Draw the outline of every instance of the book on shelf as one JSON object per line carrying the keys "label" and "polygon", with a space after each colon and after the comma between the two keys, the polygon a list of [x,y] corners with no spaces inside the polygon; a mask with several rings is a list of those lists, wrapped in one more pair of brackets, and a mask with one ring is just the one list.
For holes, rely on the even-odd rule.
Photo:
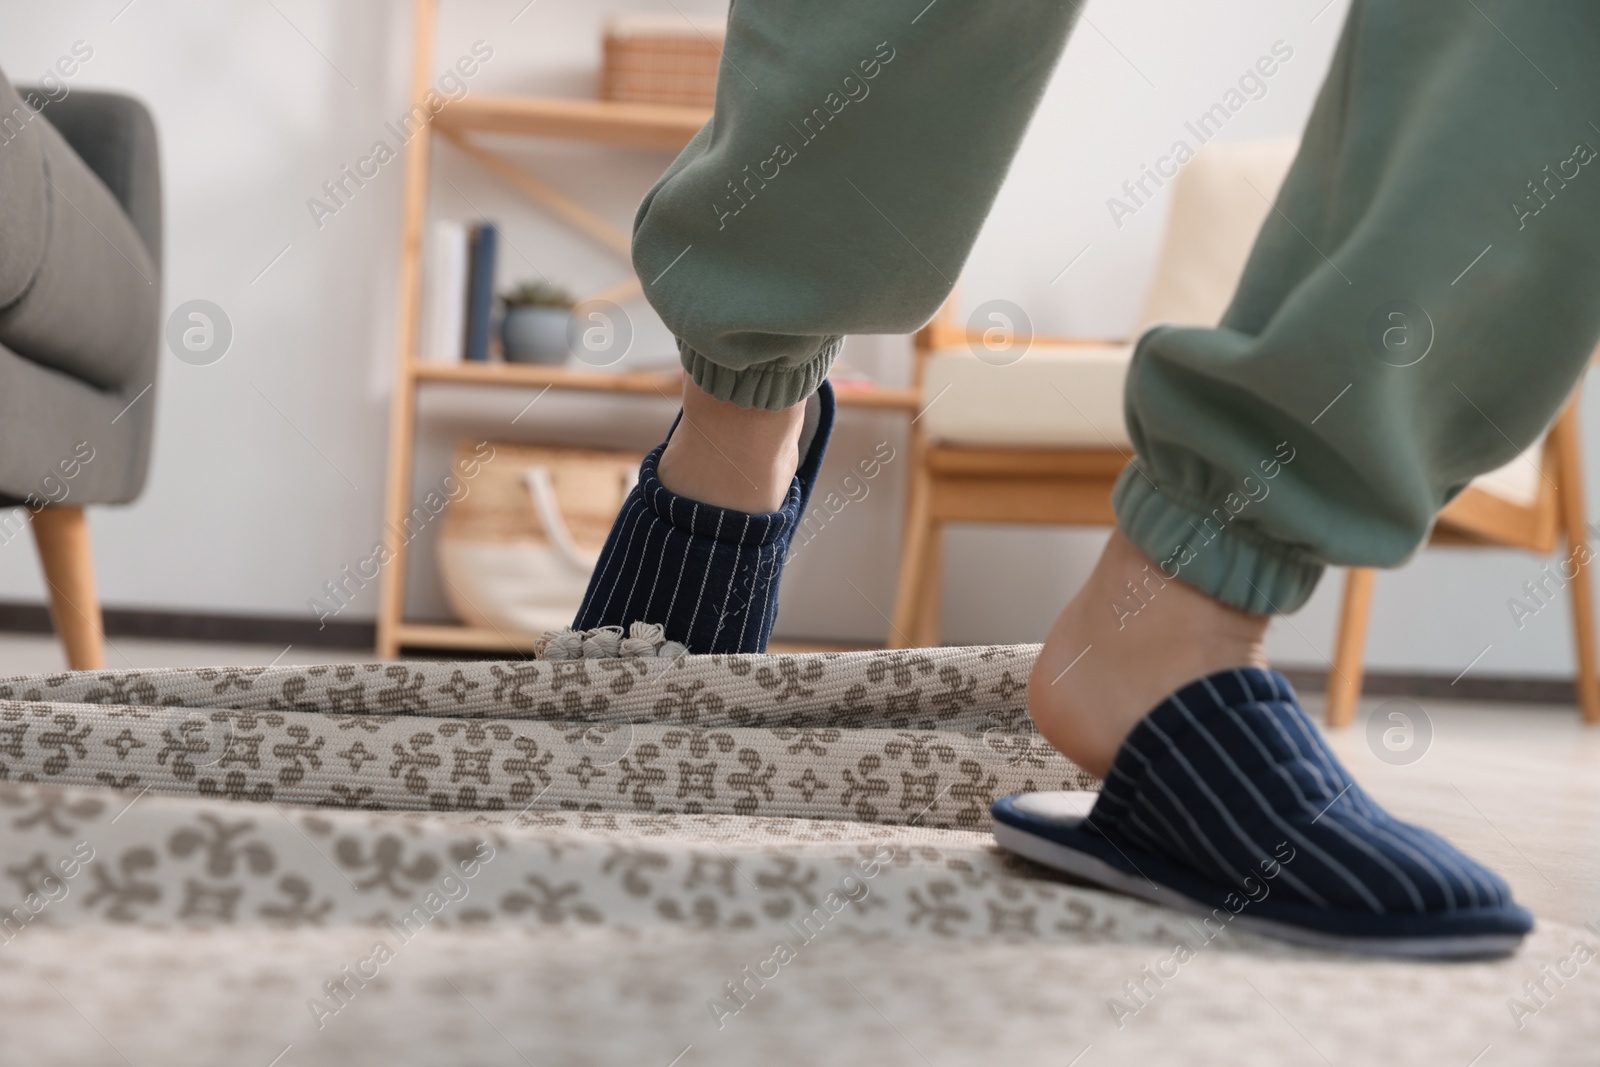
{"label": "book on shelf", "polygon": [[495,265],[499,233],[494,223],[485,221],[472,226],[470,233],[464,358],[471,362],[483,362],[489,360],[493,308],[495,296]]}
{"label": "book on shelf", "polygon": [[419,348],[420,360],[431,363],[458,363],[462,360],[465,337],[469,232],[465,224],[451,220],[435,220],[431,225],[425,267],[423,316]]}

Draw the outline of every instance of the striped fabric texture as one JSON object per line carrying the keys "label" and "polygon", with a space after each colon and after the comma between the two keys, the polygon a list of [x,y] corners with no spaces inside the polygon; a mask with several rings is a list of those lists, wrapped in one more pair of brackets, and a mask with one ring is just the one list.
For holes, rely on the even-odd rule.
{"label": "striped fabric texture", "polygon": [[1245,668],[1211,675],[1175,692],[1136,726],[1119,753],[1084,828],[1115,844],[1158,857],[1218,885],[1244,889],[1268,876],[1282,898],[1317,907],[1382,915],[1426,915],[1512,906],[1510,890],[1502,879],[1431,832],[1395,819],[1353,782],[1299,704],[1288,680],[1275,671]]}
{"label": "striped fabric texture", "polygon": [[625,501],[606,542],[573,626],[578,631],[643,622],[663,625],[667,640],[681,642],[694,654],[757,653],[765,650],[777,616],[779,585],[785,559],[820,472],[834,420],[835,404],[831,385],[824,381],[812,401],[818,405],[816,427],[781,510],[759,516],[713,506],[676,495],[659,481],[658,464],[667,442],[648,453],[641,465],[638,482]]}

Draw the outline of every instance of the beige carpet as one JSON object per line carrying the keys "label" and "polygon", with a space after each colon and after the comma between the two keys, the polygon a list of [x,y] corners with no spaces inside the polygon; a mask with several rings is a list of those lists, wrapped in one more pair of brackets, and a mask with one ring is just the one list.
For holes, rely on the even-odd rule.
{"label": "beige carpet", "polygon": [[15,905],[0,921],[0,1063],[65,1064],[697,1064],[1471,1064],[1597,1063],[1600,1052],[1600,963],[1576,962],[1573,942],[1600,945],[1595,933],[1545,922],[1520,956],[1508,961],[1443,966],[1369,962],[1294,950],[1225,932],[1213,938],[1177,915],[1065,882],[996,850],[985,832],[987,803],[1017,789],[1093,786],[1032,733],[1021,698],[1034,647],[830,655],[351,666],[60,675],[0,681],[0,895]]}

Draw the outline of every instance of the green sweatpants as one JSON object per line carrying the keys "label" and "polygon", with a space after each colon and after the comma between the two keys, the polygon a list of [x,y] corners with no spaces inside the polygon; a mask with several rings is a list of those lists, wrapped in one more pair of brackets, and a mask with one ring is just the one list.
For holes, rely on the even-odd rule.
{"label": "green sweatpants", "polygon": [[[1129,371],[1125,409],[1137,456],[1114,494],[1120,528],[1164,571],[1250,612],[1290,612],[1305,603],[1326,564],[1397,566],[1423,543],[1439,509],[1473,477],[1507,463],[1550,424],[1600,337],[1600,11],[1593,0],[1355,0],[1297,157],[1221,324],[1211,329],[1156,327],[1140,340]],[[635,224],[634,261],[650,301],[678,338],[686,370],[707,392],[742,405],[775,409],[798,403],[818,386],[846,333],[909,333],[929,319],[952,289],[1070,30],[1078,7],[1058,0],[884,0],[880,2],[734,0],[714,116],[643,201]]]}

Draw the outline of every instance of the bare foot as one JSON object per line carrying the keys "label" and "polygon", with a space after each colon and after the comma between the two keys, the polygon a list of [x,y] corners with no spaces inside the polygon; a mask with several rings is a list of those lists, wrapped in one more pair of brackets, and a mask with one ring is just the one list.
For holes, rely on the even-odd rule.
{"label": "bare foot", "polygon": [[767,514],[781,508],[799,464],[799,441],[805,417],[805,403],[776,412],[737,406],[716,400],[686,377],[683,384],[683,417],[659,461],[658,476],[667,489],[688,499],[751,514]]}
{"label": "bare foot", "polygon": [[1038,730],[1057,750],[1097,777],[1105,777],[1121,744],[1139,721],[1168,695],[1197,678],[1233,667],[1267,665],[1262,646],[1269,618],[1239,611],[1162,572],[1118,531],[1113,534],[1086,585],[1074,596],[1051,629],[1029,680],[1028,708]]}

